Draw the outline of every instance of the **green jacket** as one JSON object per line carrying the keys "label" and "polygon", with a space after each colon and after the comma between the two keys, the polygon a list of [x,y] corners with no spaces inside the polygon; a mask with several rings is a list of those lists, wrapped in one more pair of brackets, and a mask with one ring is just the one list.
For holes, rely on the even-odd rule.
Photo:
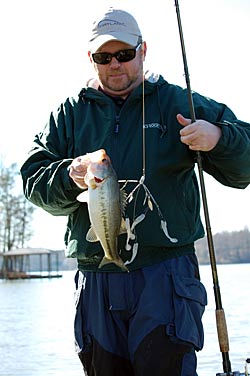
{"label": "green jacket", "polygon": [[[143,100],[142,85],[135,89],[118,112],[114,100],[90,86],[83,88],[77,99],[69,98],[51,115],[48,123],[43,131],[35,137],[33,148],[21,169],[26,197],[36,205],[56,216],[69,216],[65,238],[67,257],[78,257],[79,269],[96,271],[103,256],[103,251],[99,243],[89,243],[85,237],[90,225],[87,204],[78,202],[76,198],[81,191],[73,182],[68,174],[68,168],[73,158],[103,148],[110,157],[119,180],[139,180],[142,175],[143,166],[142,117]],[[135,258],[128,266],[131,271],[173,257],[194,252],[193,243],[205,235],[200,218],[200,205],[199,190],[194,169],[196,154],[192,152],[181,142],[179,133],[181,128],[176,119],[178,112],[189,118],[187,90],[168,83],[160,76],[151,76],[144,84],[145,132],[145,184],[157,203],[158,207],[153,203],[154,210],[148,210],[144,189],[140,188],[134,199],[127,207],[126,214],[131,220],[142,213],[146,213],[145,219],[136,226],[136,240],[139,246],[136,255],[125,249],[126,235],[119,236],[119,248],[123,259],[128,262]],[[193,92],[193,98],[197,119],[204,119],[221,127],[222,135],[214,150],[202,154],[203,169],[224,185],[243,189],[250,183],[250,125],[238,120],[228,107]],[[109,264],[100,271],[119,271],[115,265]],[[161,227],[161,219],[166,221],[169,237],[164,232]],[[125,189],[128,194],[135,187],[135,183],[128,183]]]}

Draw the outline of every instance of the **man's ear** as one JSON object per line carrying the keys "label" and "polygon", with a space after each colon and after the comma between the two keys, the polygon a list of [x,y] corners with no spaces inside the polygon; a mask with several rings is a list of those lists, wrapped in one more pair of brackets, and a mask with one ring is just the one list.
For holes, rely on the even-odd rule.
{"label": "man's ear", "polygon": [[145,41],[143,42],[142,43],[142,48],[141,48],[143,52],[143,53],[144,61],[146,56],[147,50],[147,45]]}
{"label": "man's ear", "polygon": [[91,51],[88,51],[88,56],[90,60],[91,63],[95,63],[94,62],[92,58],[92,54]]}

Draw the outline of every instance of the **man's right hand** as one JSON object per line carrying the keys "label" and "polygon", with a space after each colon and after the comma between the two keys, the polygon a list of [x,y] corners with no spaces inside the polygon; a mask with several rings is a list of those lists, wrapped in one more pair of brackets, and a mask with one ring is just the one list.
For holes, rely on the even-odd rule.
{"label": "man's right hand", "polygon": [[88,187],[85,182],[84,179],[85,175],[86,175],[89,162],[89,158],[87,154],[86,155],[80,156],[74,159],[69,167],[69,175],[74,182],[79,188],[83,189],[87,189]]}

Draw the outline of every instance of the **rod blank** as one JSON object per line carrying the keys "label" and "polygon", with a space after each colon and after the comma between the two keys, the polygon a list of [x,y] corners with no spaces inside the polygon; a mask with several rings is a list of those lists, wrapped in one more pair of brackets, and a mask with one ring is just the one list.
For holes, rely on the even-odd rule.
{"label": "rod blank", "polygon": [[[229,344],[227,328],[225,316],[222,304],[221,296],[218,277],[215,253],[213,239],[210,222],[204,177],[203,173],[201,153],[198,150],[196,157],[199,175],[200,187],[203,205],[205,222],[206,226],[207,238],[213,282],[216,307],[216,316],[217,330],[220,348],[222,354],[223,366],[223,370],[226,375],[234,375],[231,371],[231,365],[229,357]],[[185,77],[189,103],[190,113],[192,122],[196,122],[196,117],[195,112],[190,81],[183,33],[180,12],[178,0],[175,0],[175,3],[178,25],[181,45]]]}

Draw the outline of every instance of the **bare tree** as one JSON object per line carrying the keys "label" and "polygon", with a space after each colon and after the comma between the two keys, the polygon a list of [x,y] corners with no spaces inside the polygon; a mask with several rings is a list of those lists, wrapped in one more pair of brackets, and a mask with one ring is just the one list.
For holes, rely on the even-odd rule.
{"label": "bare tree", "polygon": [[20,193],[21,189],[20,180],[18,185],[19,171],[16,163],[12,164],[8,167],[5,167],[1,161],[0,172],[0,249],[4,252],[11,250],[9,249],[24,247],[32,235],[31,226],[31,221],[32,215],[35,209],[26,199],[22,193]]}

